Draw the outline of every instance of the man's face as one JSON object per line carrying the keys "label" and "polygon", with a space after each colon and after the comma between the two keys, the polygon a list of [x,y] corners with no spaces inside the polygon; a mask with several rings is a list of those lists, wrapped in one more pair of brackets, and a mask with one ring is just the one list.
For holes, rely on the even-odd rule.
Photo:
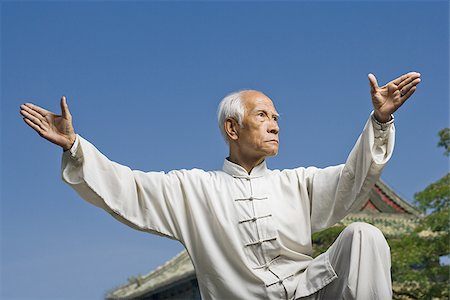
{"label": "man's face", "polygon": [[242,152],[252,157],[261,157],[261,158],[278,154],[279,140],[278,114],[270,98],[260,92],[254,91],[244,93],[244,102],[245,112],[243,120],[243,128],[239,128],[239,137],[237,141]]}

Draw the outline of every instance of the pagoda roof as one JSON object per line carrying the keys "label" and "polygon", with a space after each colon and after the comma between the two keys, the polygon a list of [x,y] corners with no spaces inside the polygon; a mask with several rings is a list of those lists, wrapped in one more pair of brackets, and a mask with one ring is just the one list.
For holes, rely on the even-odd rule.
{"label": "pagoda roof", "polygon": [[389,186],[381,179],[379,179],[370,192],[368,196],[368,200],[364,203],[360,209],[360,211],[372,210],[373,212],[378,213],[405,214],[417,217],[420,217],[421,213],[418,209],[401,197]]}

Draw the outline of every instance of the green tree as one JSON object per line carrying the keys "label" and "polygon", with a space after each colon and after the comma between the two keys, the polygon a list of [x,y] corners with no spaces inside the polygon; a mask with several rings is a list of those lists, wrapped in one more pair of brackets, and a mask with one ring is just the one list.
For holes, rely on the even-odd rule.
{"label": "green tree", "polygon": [[437,146],[444,147],[445,150],[444,155],[449,156],[450,137],[450,128],[444,128],[446,129],[442,129],[439,133],[440,139],[440,141]]}
{"label": "green tree", "polygon": [[[439,258],[450,255],[449,232],[450,175],[448,172],[439,180],[431,184],[422,191],[415,194],[415,202],[425,215],[413,232],[402,237],[389,240],[392,257],[392,275],[394,282],[395,299],[449,299],[449,265],[442,265]],[[449,156],[450,134],[449,127],[439,131],[440,140],[437,146],[444,147],[446,156]]]}

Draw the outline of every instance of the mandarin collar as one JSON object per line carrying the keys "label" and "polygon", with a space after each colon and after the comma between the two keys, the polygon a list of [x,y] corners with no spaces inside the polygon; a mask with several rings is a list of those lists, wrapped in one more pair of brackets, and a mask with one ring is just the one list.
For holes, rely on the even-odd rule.
{"label": "mandarin collar", "polygon": [[265,160],[251,170],[250,174],[248,174],[246,170],[241,166],[228,160],[229,159],[225,159],[224,162],[223,167],[223,171],[228,174],[234,177],[249,178],[261,177],[264,176],[267,171],[268,171]]}

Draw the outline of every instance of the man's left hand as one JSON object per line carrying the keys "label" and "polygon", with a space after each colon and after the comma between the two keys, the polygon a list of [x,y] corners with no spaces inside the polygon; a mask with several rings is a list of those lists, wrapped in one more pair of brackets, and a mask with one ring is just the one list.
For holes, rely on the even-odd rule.
{"label": "man's left hand", "polygon": [[391,115],[416,91],[416,86],[421,82],[420,73],[414,72],[410,72],[395,79],[383,86],[379,88],[376,77],[372,74],[368,74],[368,78],[370,83],[371,89],[372,102],[374,107],[374,116],[378,121],[383,123],[387,122],[391,119]]}

